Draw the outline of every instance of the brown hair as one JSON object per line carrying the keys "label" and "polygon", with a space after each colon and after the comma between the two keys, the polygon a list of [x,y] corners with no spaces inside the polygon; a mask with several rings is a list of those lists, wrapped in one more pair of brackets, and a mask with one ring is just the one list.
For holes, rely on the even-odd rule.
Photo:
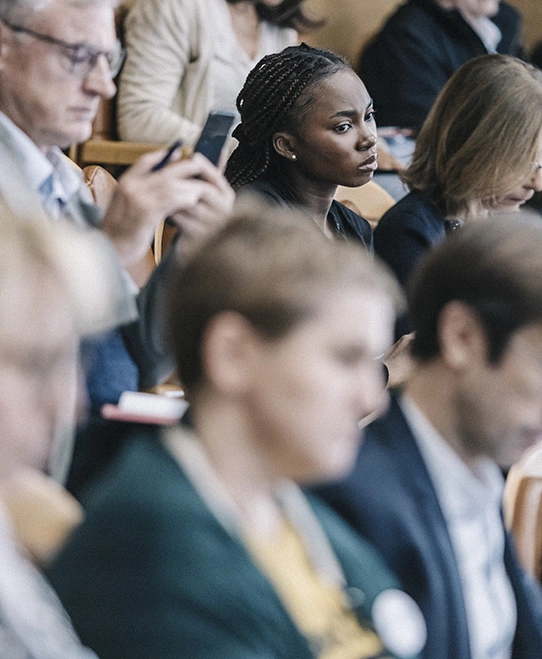
{"label": "brown hair", "polygon": [[252,201],[240,207],[228,223],[195,254],[185,267],[179,267],[172,277],[168,298],[167,321],[171,346],[174,352],[182,384],[188,391],[205,379],[200,358],[204,333],[213,316],[225,311],[233,311],[243,315],[262,336],[270,340],[281,338],[300,322],[315,313],[323,296],[328,292],[353,285],[368,290],[380,290],[392,296],[398,303],[400,296],[396,283],[383,266],[374,263],[368,254],[358,246],[326,238],[311,218],[301,212],[263,206]]}
{"label": "brown hair", "polygon": [[491,363],[498,363],[513,333],[527,324],[542,321],[542,221],[535,219],[502,215],[468,224],[430,252],[413,278],[409,293],[409,310],[415,335],[412,351],[415,357],[424,360],[432,359],[440,354],[438,325],[442,310],[450,301],[460,301],[470,306],[477,315],[486,332],[488,344],[488,358]]}
{"label": "brown hair", "polygon": [[537,158],[542,127],[542,72],[516,58],[498,54],[479,56],[467,62],[453,75],[439,94],[418,136],[413,161],[402,177],[410,189],[424,191],[448,217],[467,217],[478,214],[490,206],[493,198],[507,193],[532,175]]}

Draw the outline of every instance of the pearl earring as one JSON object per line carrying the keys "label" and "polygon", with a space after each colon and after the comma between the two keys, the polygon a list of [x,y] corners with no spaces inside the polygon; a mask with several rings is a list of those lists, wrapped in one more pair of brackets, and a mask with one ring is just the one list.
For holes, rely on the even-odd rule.
{"label": "pearl earring", "polygon": [[296,161],[297,160],[297,156],[294,154],[292,154],[291,159],[292,161]]}

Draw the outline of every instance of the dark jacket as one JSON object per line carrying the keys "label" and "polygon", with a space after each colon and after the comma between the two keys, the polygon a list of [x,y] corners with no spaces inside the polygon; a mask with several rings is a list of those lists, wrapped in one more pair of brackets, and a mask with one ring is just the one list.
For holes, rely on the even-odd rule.
{"label": "dark jacket", "polygon": [[[358,72],[374,100],[378,124],[382,126],[395,126],[418,129],[424,121],[437,95],[454,72],[468,60],[487,51],[480,38],[456,10],[443,10],[431,0],[409,0],[398,8],[362,53],[358,67]],[[491,19],[501,31],[502,37],[496,52],[523,57],[520,18],[519,13],[505,2],[501,2],[498,14]]]}
{"label": "dark jacket", "polygon": [[[165,447],[157,434],[149,431],[143,436],[131,438],[106,473],[84,500],[86,511],[85,521],[73,534],[49,570],[49,576],[82,639],[103,659],[295,659],[310,659],[314,656],[305,637],[299,632],[271,585],[254,563],[240,539],[221,524],[206,505],[177,462]],[[359,538],[327,505],[316,499],[312,506],[342,568],[348,586],[354,589],[358,597],[356,612],[363,625],[370,625],[373,601],[384,590],[397,587],[397,581],[371,547]]]}
{"label": "dark jacket", "polygon": [[[368,221],[337,201],[333,199],[328,215],[328,223],[337,236],[361,242],[370,252],[373,248],[372,230]],[[256,179],[240,189],[240,193],[252,192],[275,204],[293,207],[301,206],[281,179],[269,173]]]}
{"label": "dark jacket", "polygon": [[[457,564],[443,514],[433,485],[417,444],[396,400],[392,398],[391,406],[386,415],[369,426],[354,469],[344,482],[320,489],[320,494],[363,536],[374,544],[400,579],[404,588],[417,602],[425,616],[428,629],[428,639],[423,656],[429,659],[470,659],[470,652],[466,616]],[[539,659],[542,655],[542,602],[540,592],[519,565],[511,540],[507,536],[505,548],[505,565],[516,599],[518,617],[512,659]]]}
{"label": "dark jacket", "polygon": [[434,246],[442,241],[446,234],[446,218],[440,209],[422,192],[415,191],[408,194],[385,213],[379,222],[374,232],[374,248],[377,255],[389,265],[404,288],[407,284],[420,259]]}

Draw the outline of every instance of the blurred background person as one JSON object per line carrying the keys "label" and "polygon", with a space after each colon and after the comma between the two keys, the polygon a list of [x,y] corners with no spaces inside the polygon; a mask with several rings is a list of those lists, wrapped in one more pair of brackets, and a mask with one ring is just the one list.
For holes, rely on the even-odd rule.
{"label": "blurred background person", "polygon": [[[172,373],[172,361],[161,340],[161,290],[170,262],[188,246],[220,223],[231,208],[233,193],[219,171],[197,153],[191,160],[173,162],[157,171],[152,171],[164,153],[146,154],[120,178],[111,202],[105,210],[95,205],[81,175],[60,150],[89,138],[99,102],[112,97],[116,90],[113,79],[123,62],[123,50],[115,33],[114,0],[45,0],[39,3],[30,3],[23,0],[0,1],[0,143],[2,151],[0,162],[0,201],[16,215],[30,216],[45,222],[62,218],[83,230],[98,228],[116,252],[119,274],[127,284],[118,305],[118,323],[106,336],[92,342],[94,368],[89,368],[88,379],[91,399],[98,410],[103,402],[116,402],[123,390],[154,386]],[[171,217],[183,234],[176,247],[153,273],[144,287],[139,291],[124,269],[142,258],[148,251],[157,227],[167,217]]]}
{"label": "blurred background person", "polygon": [[[412,164],[402,175],[411,192],[389,210],[381,219],[374,233],[375,252],[390,266],[403,286],[407,284],[421,256],[444,239],[446,233],[473,219],[498,212],[519,210],[542,186],[542,72],[518,59],[493,53],[472,59],[461,67],[444,87],[419,134]],[[407,322],[402,331],[410,331]]]}
{"label": "blurred background person", "polygon": [[326,235],[355,240],[372,250],[372,232],[368,222],[333,198],[339,185],[357,187],[371,180],[377,167],[376,128],[372,101],[365,87],[346,61],[336,54],[302,44],[263,58],[250,73],[236,101],[242,120],[233,133],[239,144],[227,163],[225,175],[234,189],[240,193],[252,192],[275,204],[292,207],[303,207]]}
{"label": "blurred background person", "polygon": [[128,56],[121,78],[118,105],[118,126],[121,139],[143,142],[165,143],[180,139],[186,144],[194,144],[210,110],[235,111],[235,99],[249,71],[264,55],[278,51],[297,42],[297,30],[304,31],[319,24],[307,17],[303,0],[137,0],[125,21],[125,36]]}
{"label": "blurred background person", "polygon": [[240,212],[173,277],[169,297],[169,327],[181,379],[190,405],[190,423],[158,434],[148,431],[132,439],[86,498],[86,521],[74,532],[49,573],[81,636],[104,659],[170,658],[213,659],[217,657],[334,658],[414,657],[424,643],[424,620],[371,548],[359,539],[325,506],[308,499],[297,486],[336,477],[349,469],[359,444],[359,419],[381,405],[384,385],[378,356],[390,341],[397,290],[394,280],[359,247],[326,239],[310,218],[284,210],[255,206]]}
{"label": "blurred background person", "polygon": [[[2,206],[0,218],[0,417],[2,421],[0,432],[0,656],[8,658],[55,659],[59,657],[89,659],[95,655],[81,646],[54,593],[30,561],[26,546],[22,546],[20,529],[12,523],[11,514],[14,510],[25,524],[24,538],[33,538],[33,546],[52,551],[51,539],[56,540],[78,517],[78,510],[58,485],[45,477],[57,460],[55,454],[61,447],[59,436],[73,431],[78,395],[78,345],[81,334],[103,329],[114,320],[112,286],[114,268],[101,244],[66,227],[13,217]],[[29,518],[35,520],[39,514],[38,525],[46,537],[36,537],[36,529],[29,529]],[[23,508],[22,497],[31,507]]]}
{"label": "blurred background person", "polygon": [[395,127],[419,130],[441,89],[456,70],[469,59],[485,53],[499,53],[524,57],[521,34],[521,21],[518,12],[507,3],[496,0],[407,0],[392,15],[377,34],[363,50],[359,62],[358,71],[374,100],[380,127]]}
{"label": "blurred background person", "polygon": [[502,217],[483,220],[465,226],[426,256],[410,287],[409,300],[414,332],[413,353],[418,365],[402,390],[395,392],[386,415],[369,425],[353,471],[343,481],[323,489],[324,497],[366,538],[375,543],[408,592],[420,606],[427,622],[428,636],[423,656],[429,659],[536,659],[542,655],[542,598],[539,585],[521,568],[512,539],[504,530],[501,506],[504,483],[501,470],[516,462],[528,446],[542,439],[542,227],[539,217]]}

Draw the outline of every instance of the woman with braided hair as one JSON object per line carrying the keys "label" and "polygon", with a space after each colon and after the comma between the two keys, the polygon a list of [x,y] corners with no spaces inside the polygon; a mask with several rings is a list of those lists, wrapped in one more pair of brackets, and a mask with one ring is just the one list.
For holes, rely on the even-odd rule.
{"label": "woman with braided hair", "polygon": [[372,248],[371,228],[368,222],[335,200],[334,195],[338,185],[357,187],[370,181],[377,167],[376,128],[372,101],[364,85],[345,60],[337,54],[301,44],[263,58],[250,73],[237,99],[237,107],[242,120],[233,133],[240,143],[230,157],[226,169],[226,176],[235,190],[253,191],[278,204],[304,207],[315,219],[326,235],[358,240],[368,248]]}

